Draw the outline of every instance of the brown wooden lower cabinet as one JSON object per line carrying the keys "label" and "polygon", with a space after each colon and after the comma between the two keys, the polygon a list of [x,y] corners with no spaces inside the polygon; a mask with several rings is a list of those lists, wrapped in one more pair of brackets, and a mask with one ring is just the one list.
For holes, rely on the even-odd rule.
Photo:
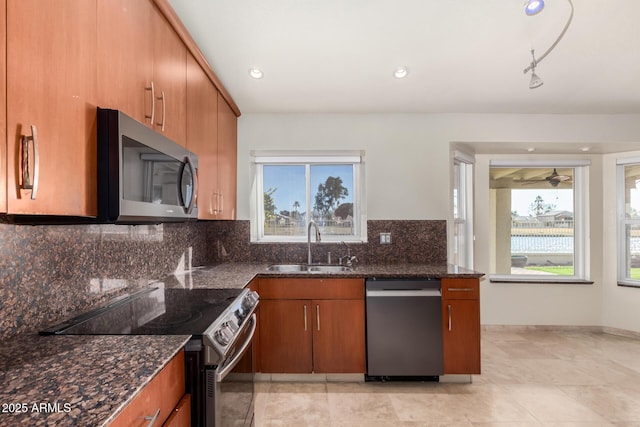
{"label": "brown wooden lower cabinet", "polygon": [[[141,427],[150,425],[150,419],[157,415],[155,425],[162,425],[174,412],[180,404],[184,404],[185,388],[185,370],[184,353],[181,351],[158,373],[122,411],[109,426],[114,427]],[[180,421],[188,416],[189,421],[186,425],[176,419],[172,427],[190,425],[190,407],[178,417]]]}
{"label": "brown wooden lower cabinet", "polygon": [[263,300],[260,304],[260,351],[261,359],[259,363],[262,372],[275,373],[305,373],[312,372],[312,333],[310,325],[311,305],[311,300]]}
{"label": "brown wooden lower cabinet", "polygon": [[259,360],[257,365],[262,373],[364,373],[366,369],[365,342],[364,284],[361,279],[262,279],[259,285],[261,300],[260,305]]}
{"label": "brown wooden lower cabinet", "polygon": [[163,427],[191,427],[191,399],[189,394],[185,394],[169,417],[164,424]]}
{"label": "brown wooden lower cabinet", "polygon": [[444,366],[444,374],[480,374],[481,369],[479,287],[479,279],[457,279],[442,279],[443,342]]}

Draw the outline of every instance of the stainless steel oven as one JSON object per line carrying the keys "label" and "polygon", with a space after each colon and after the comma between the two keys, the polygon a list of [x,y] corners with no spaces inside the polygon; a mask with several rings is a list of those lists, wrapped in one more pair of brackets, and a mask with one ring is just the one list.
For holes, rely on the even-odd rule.
{"label": "stainless steel oven", "polygon": [[191,394],[191,418],[193,427],[251,426],[253,422],[254,402],[254,356],[253,341],[257,323],[255,311],[259,301],[258,294],[248,289],[182,289],[166,288],[159,282],[139,292],[113,301],[106,306],[74,318],[41,332],[43,334],[82,335],[118,334],[123,335],[192,335],[191,339],[185,347],[185,370],[186,392]]}
{"label": "stainless steel oven", "polygon": [[254,376],[255,372],[254,363],[253,338],[256,326],[256,318],[254,313],[250,320],[240,335],[238,342],[225,361],[218,366],[205,368],[205,375],[207,387],[206,392],[206,420],[214,418],[214,423],[207,422],[205,426],[225,426],[248,427],[252,425],[254,409]]}

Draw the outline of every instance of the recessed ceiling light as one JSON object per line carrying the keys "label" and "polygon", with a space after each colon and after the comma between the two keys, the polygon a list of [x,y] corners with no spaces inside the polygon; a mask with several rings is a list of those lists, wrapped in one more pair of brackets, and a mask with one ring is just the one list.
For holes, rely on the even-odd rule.
{"label": "recessed ceiling light", "polygon": [[253,67],[249,69],[249,76],[255,79],[261,79],[263,76],[263,71],[256,67]]}
{"label": "recessed ceiling light", "polygon": [[408,74],[408,68],[404,66],[397,67],[393,74],[396,79],[401,79],[405,78]]}
{"label": "recessed ceiling light", "polygon": [[534,152],[535,150],[535,148],[534,147],[531,147],[527,148],[527,151],[530,152]]}
{"label": "recessed ceiling light", "polygon": [[590,147],[586,146],[584,147],[583,148],[582,146],[581,151],[586,152],[590,151]]}

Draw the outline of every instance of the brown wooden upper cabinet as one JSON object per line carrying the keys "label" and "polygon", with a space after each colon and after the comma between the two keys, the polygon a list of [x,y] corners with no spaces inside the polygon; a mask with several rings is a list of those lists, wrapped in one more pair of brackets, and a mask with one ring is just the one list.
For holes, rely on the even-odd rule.
{"label": "brown wooden upper cabinet", "polygon": [[11,214],[35,214],[95,216],[97,212],[96,189],[96,145],[95,141],[96,121],[96,0],[69,0],[50,2],[35,0],[6,0],[6,28],[7,130],[6,211]]}
{"label": "brown wooden upper cabinet", "polygon": [[218,181],[217,186],[218,190],[217,215],[216,219],[236,219],[237,163],[237,117],[220,93],[218,93],[218,131],[217,168]]}
{"label": "brown wooden upper cabinet", "polygon": [[137,120],[153,128],[179,144],[186,146],[186,48],[171,26],[151,1],[131,0],[98,0],[97,26],[98,78],[98,102],[101,107],[118,109]]}
{"label": "brown wooden upper cabinet", "polygon": [[237,148],[236,117],[192,55],[188,54],[187,59],[187,148],[197,154],[199,163],[198,174],[198,219],[235,219],[236,198]]}
{"label": "brown wooden upper cabinet", "polygon": [[187,148],[198,155],[198,192],[197,199],[199,219],[216,219],[217,212],[216,207],[217,175],[217,139],[218,125],[217,121],[218,107],[217,102],[218,92],[190,53],[187,57]]}
{"label": "brown wooden upper cabinet", "polygon": [[76,216],[97,216],[97,186],[96,107],[117,109],[161,133],[198,154],[200,182],[199,203],[203,219],[235,219],[236,193],[236,173],[237,107],[200,55],[199,50],[165,0],[63,0],[52,2],[37,0],[0,0],[0,56],[8,60],[0,65],[0,212],[10,214]]}
{"label": "brown wooden upper cabinet", "polygon": [[[5,144],[6,138],[6,66],[0,66],[0,213],[5,213],[7,210],[6,183],[6,167],[7,145]],[[0,57],[6,58],[6,0],[0,0]]]}

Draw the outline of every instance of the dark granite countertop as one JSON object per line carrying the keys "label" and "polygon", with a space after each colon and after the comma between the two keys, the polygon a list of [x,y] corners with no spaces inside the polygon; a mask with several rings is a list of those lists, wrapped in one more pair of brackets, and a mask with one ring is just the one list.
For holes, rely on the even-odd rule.
{"label": "dark granite countertop", "polygon": [[24,335],[10,341],[3,342],[0,351],[0,426],[102,426],[111,421],[128,403],[183,347],[190,337],[185,336],[55,336]]}
{"label": "dark granite countertop", "polygon": [[446,277],[455,278],[479,278],[485,274],[453,265],[449,265],[399,264],[385,264],[363,265],[356,264],[351,271],[331,273],[289,272],[276,272],[267,270],[270,264],[266,263],[225,263],[216,265],[196,268],[188,272],[173,275],[162,280],[167,288],[244,288],[254,277],[344,277],[367,278],[373,277],[382,278],[442,278]]}

